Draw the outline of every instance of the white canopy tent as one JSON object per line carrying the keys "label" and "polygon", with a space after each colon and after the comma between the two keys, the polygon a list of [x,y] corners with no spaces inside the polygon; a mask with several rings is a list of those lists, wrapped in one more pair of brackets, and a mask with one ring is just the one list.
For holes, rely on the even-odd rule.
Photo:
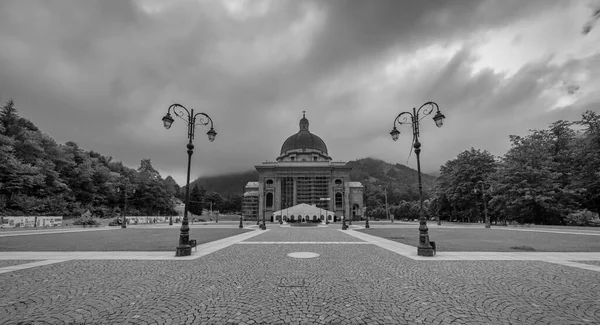
{"label": "white canopy tent", "polygon": [[311,205],[303,203],[292,207],[273,212],[273,215],[277,221],[281,216],[285,220],[287,219],[296,221],[301,220],[325,220],[326,217],[330,221],[334,220],[335,213],[334,212]]}

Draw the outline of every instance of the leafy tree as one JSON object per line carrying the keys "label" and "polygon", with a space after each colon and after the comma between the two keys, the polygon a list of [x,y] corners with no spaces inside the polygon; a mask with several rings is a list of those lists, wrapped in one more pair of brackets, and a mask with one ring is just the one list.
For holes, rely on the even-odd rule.
{"label": "leafy tree", "polygon": [[209,193],[204,196],[204,204],[205,208],[209,209],[212,203],[212,209],[215,210],[221,211],[223,207],[223,202],[224,200],[219,193],[213,192]]}
{"label": "leafy tree", "polygon": [[504,157],[496,174],[492,194],[493,198],[490,203],[490,207],[494,210],[504,209],[513,220],[522,223],[551,224],[561,224],[565,215],[569,213],[576,205],[577,193],[569,188],[569,171],[572,160],[569,152],[569,144],[573,137],[571,133],[565,130],[566,124],[559,121],[546,130],[532,130],[530,134],[524,137],[518,136],[510,136],[512,146]]}
{"label": "leafy tree", "polygon": [[581,207],[600,214],[600,116],[596,112],[590,111],[586,111],[582,116],[581,120],[575,123],[583,128],[581,135],[577,137],[574,147],[573,172],[573,179],[572,188],[582,190],[581,199]]}
{"label": "leafy tree", "polygon": [[[487,183],[489,178],[495,171],[497,164],[495,157],[488,152],[472,148],[462,152],[456,158],[445,163],[440,169],[441,173],[437,181],[434,193],[433,206],[436,210],[430,211],[433,216],[438,214],[446,216],[450,214],[452,219],[459,219],[464,221],[483,220],[484,216],[482,209],[482,202],[483,198],[480,191],[476,191],[482,182]],[[489,199],[486,195],[485,200]]]}
{"label": "leafy tree", "polygon": [[196,184],[193,188],[190,194],[189,201],[189,205],[188,209],[192,214],[197,215],[201,215],[203,210],[203,199],[199,186]]}

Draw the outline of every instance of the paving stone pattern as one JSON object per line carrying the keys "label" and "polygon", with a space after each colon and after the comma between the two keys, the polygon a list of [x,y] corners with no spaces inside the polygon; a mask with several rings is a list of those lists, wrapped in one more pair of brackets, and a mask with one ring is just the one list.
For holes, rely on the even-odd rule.
{"label": "paving stone pattern", "polygon": [[339,231],[337,229],[341,229],[341,225],[331,225],[328,227],[287,227],[271,226],[270,228],[267,222],[267,229],[271,230],[247,240],[245,242],[275,242],[273,241],[290,242],[304,241],[331,242],[341,241],[348,242],[364,242],[362,240]]}
{"label": "paving stone pattern", "polygon": [[34,262],[37,260],[0,260],[0,268],[18,265],[28,263]]}
{"label": "paving stone pattern", "polygon": [[575,261],[578,263],[588,264],[591,265],[600,266],[600,261]]}
{"label": "paving stone pattern", "polygon": [[[126,324],[414,324],[600,324],[600,273],[559,265],[534,261],[415,261],[373,245],[331,245],[315,244],[259,245],[233,245],[198,259],[187,261],[156,261],[74,260],[0,275],[0,324]],[[288,241],[294,241],[299,232],[272,230],[253,238],[271,241],[278,236]],[[339,241],[345,234],[335,229],[318,234],[309,233],[310,241]],[[318,258],[301,259],[286,257],[290,253],[300,251],[320,253]]]}

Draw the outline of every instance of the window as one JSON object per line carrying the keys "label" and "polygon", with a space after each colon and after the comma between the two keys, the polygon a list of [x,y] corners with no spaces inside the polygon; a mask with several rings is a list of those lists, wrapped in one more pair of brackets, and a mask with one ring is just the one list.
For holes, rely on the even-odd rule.
{"label": "window", "polygon": [[291,161],[295,161],[295,157],[291,157],[291,159],[290,157]]}
{"label": "window", "polygon": [[317,156],[313,157],[313,161],[317,161],[317,157],[315,157]]}
{"label": "window", "polygon": [[335,202],[336,208],[342,208],[342,193],[338,192],[335,195]]}
{"label": "window", "polygon": [[273,194],[271,193],[267,193],[266,198],[266,205],[268,208],[272,208],[273,206]]}
{"label": "window", "polygon": [[335,182],[336,185],[338,185],[342,184],[342,180],[340,179],[336,179]]}
{"label": "window", "polygon": [[273,180],[271,179],[270,179],[266,181],[267,186],[268,185],[272,185],[273,184]]}

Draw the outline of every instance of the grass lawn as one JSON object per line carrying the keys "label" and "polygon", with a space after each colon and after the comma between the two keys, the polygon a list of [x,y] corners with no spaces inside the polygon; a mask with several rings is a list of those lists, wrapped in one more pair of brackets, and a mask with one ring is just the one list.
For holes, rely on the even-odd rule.
{"label": "grass lawn", "polygon": [[[0,237],[0,251],[169,251],[174,250],[178,243],[180,231],[179,227],[148,229],[137,229],[133,227],[124,229],[116,228],[109,230],[43,234],[4,237]],[[192,228],[190,232],[190,239],[196,239],[198,245],[243,233],[252,230],[231,228],[230,229]]]}
{"label": "grass lawn", "polygon": [[[538,232],[496,229],[476,228],[438,228],[429,226],[429,233],[430,241],[436,241],[437,251],[484,251],[507,252],[527,251],[546,252],[600,252],[600,236]],[[357,230],[365,233],[413,246],[417,246],[419,237],[418,224],[413,228],[374,228]]]}

